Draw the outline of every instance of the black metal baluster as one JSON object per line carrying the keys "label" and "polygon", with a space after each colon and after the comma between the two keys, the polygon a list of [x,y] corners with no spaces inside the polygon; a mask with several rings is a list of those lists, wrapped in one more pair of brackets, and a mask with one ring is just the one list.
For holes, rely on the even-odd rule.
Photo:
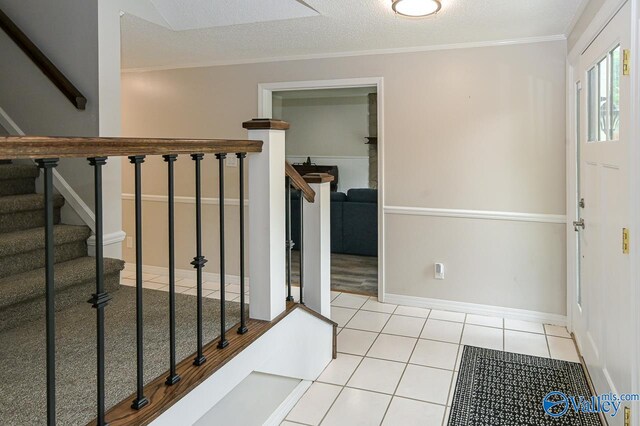
{"label": "black metal baluster", "polygon": [[137,395],[132,404],[132,408],[136,409],[140,409],[149,403],[148,399],[144,395],[144,385],[143,368],[144,364],[143,355],[143,298],[142,257],[142,205],[141,182],[141,164],[144,162],[145,156],[129,156],[130,163],[135,165],[135,207],[136,247],[136,329],[137,373]]}
{"label": "black metal baluster", "polygon": [[45,298],[46,314],[46,351],[47,401],[47,425],[52,426],[56,424],[56,398],[55,345],[55,313],[54,256],[54,214],[53,169],[58,165],[58,159],[41,159],[36,161],[39,168],[43,169],[44,173],[45,227],[45,262],[46,294]]}
{"label": "black metal baluster", "polygon": [[220,225],[219,229],[220,237],[220,304],[221,302],[220,311],[221,330],[220,339],[217,348],[222,349],[229,345],[225,337],[225,323],[226,319],[225,310],[225,245],[224,222],[224,210],[225,206],[224,191],[224,161],[226,157],[226,154],[216,154],[219,164],[219,217]]}
{"label": "black metal baluster", "polygon": [[96,344],[97,352],[97,425],[102,426],[106,425],[105,414],[105,322],[104,309],[111,299],[111,296],[105,291],[104,282],[104,258],[103,235],[103,208],[102,185],[102,166],[106,165],[107,157],[88,158],[90,165],[94,167],[95,229],[95,249],[96,271],[96,291],[88,302],[96,309],[96,320],[97,340]]}
{"label": "black metal baluster", "polygon": [[163,158],[168,167],[168,229],[169,245],[168,249],[169,253],[169,303],[170,359],[170,371],[165,383],[171,385],[178,383],[181,378],[176,372],[176,344],[175,303],[175,244],[174,240],[175,232],[175,206],[174,201],[175,197],[174,188],[174,163],[177,159],[177,155],[164,155]]}
{"label": "black metal baluster", "polygon": [[196,256],[191,263],[196,270],[197,274],[197,353],[193,364],[197,366],[203,365],[207,358],[203,354],[203,303],[202,280],[203,282],[202,270],[207,261],[202,255],[202,203],[201,180],[201,161],[205,154],[192,154],[191,157],[195,162],[195,182],[196,186],[195,190],[196,196]]}
{"label": "black metal baluster", "polygon": [[292,254],[293,242],[291,236],[291,179],[286,175],[285,182],[285,189],[286,193],[285,204],[286,237],[286,274],[287,296],[286,301],[292,302],[295,298],[292,295],[292,285],[291,281],[292,271]]}
{"label": "black metal baluster", "polygon": [[244,200],[245,196],[244,191],[244,160],[246,157],[246,153],[237,153],[236,155],[239,160],[239,209],[240,243],[240,313],[241,322],[237,332],[240,334],[245,334],[248,330],[246,325],[245,310],[245,238],[244,233],[245,229],[244,218]]}
{"label": "black metal baluster", "polygon": [[300,255],[299,276],[300,300],[300,304],[304,305],[303,294],[304,270],[304,221],[303,219],[304,195],[302,190],[300,190],[300,232],[299,251]]}

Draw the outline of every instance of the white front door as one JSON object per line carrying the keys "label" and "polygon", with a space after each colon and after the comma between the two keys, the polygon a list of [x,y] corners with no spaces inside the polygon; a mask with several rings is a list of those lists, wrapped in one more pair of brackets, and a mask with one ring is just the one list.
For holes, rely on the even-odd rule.
{"label": "white front door", "polygon": [[[576,286],[574,305],[571,310],[573,330],[597,392],[630,393],[632,388],[631,378],[633,354],[631,285],[630,280],[630,256],[623,252],[623,229],[630,226],[629,182],[630,105],[630,77],[623,75],[623,51],[630,48],[630,3],[628,1],[581,56],[576,87],[576,99],[579,104],[577,126],[579,152],[578,159],[579,199],[584,199],[579,215],[585,226],[576,226],[579,237],[579,276]],[[623,424],[624,411],[609,420],[610,424]]]}

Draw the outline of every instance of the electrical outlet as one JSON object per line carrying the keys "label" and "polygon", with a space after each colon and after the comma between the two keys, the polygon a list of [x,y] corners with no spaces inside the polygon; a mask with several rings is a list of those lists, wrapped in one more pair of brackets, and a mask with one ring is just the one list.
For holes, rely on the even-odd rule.
{"label": "electrical outlet", "polygon": [[133,237],[127,237],[126,240],[126,244],[129,249],[133,248]]}
{"label": "electrical outlet", "polygon": [[228,167],[237,167],[238,165],[238,159],[235,155],[231,154],[233,155],[227,155],[226,159],[225,160],[225,165]]}
{"label": "electrical outlet", "polygon": [[436,263],[434,267],[434,278],[438,280],[444,280],[445,276],[445,272],[444,265],[443,263]]}

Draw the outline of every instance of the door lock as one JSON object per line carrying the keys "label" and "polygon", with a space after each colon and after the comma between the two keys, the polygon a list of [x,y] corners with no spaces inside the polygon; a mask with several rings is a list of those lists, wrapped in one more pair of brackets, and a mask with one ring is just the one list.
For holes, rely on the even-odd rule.
{"label": "door lock", "polygon": [[585,202],[584,198],[581,198],[579,202],[579,207],[584,208],[585,208]]}
{"label": "door lock", "polygon": [[576,221],[573,222],[574,229],[577,233],[579,230],[579,228],[585,229],[585,226],[584,219],[581,218],[580,220]]}

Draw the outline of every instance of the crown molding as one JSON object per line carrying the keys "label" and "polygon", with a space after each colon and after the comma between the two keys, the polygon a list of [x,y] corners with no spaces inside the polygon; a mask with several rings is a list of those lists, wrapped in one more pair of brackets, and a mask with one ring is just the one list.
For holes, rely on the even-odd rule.
{"label": "crown molding", "polygon": [[492,41],[485,41],[425,46],[383,49],[343,52],[285,56],[255,59],[244,59],[220,61],[209,61],[179,65],[172,65],[122,69],[122,73],[134,73],[191,68],[198,68],[235,65],[279,62],[303,60],[340,58],[351,57],[423,52],[487,47],[506,46],[524,44],[530,44],[557,41],[566,41],[566,35],[562,34],[546,36]]}

